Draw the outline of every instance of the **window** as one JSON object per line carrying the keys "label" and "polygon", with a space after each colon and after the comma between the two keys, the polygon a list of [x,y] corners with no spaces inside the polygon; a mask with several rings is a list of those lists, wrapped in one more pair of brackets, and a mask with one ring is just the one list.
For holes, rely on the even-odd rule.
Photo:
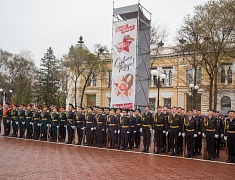
{"label": "window", "polygon": [[163,98],[164,106],[167,106],[169,109],[171,106],[171,98]]}
{"label": "window", "polygon": [[196,71],[196,84],[201,84],[202,82],[202,69],[201,68],[197,68]]}
{"label": "window", "polygon": [[166,79],[164,81],[164,85],[167,85],[168,81],[168,76],[166,70],[164,70],[163,74],[167,75],[166,76]]}
{"label": "window", "polygon": [[193,82],[193,69],[186,69],[186,84],[194,83]]}
{"label": "window", "polygon": [[88,94],[87,97],[87,105],[90,106],[95,106],[96,104],[96,94]]}
{"label": "window", "polygon": [[201,93],[198,93],[194,96],[193,96],[189,93],[187,94],[186,95],[186,110],[193,109],[201,109]]}
{"label": "window", "polygon": [[172,72],[173,71],[169,70],[169,85],[172,85]]}
{"label": "window", "polygon": [[87,86],[96,86],[97,78],[96,74],[92,73],[89,78],[88,81]]}
{"label": "window", "polygon": [[149,98],[149,105],[152,110],[155,110],[156,98]]}
{"label": "window", "polygon": [[222,66],[221,75],[221,83],[225,83],[225,71],[223,67]]}
{"label": "window", "polygon": [[227,71],[228,79],[227,78],[228,83],[232,83],[232,71],[230,67],[229,68]]}
{"label": "window", "polygon": [[112,71],[111,70],[107,70],[106,74],[107,76],[107,87],[111,87],[112,81]]}
{"label": "window", "polygon": [[221,100],[221,110],[231,110],[231,101],[230,97],[226,96],[224,96]]}

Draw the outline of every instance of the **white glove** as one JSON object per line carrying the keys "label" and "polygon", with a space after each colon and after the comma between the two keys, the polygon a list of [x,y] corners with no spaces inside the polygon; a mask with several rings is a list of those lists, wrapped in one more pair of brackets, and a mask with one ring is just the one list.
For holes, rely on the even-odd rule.
{"label": "white glove", "polygon": [[102,131],[105,131],[105,129],[102,129]]}
{"label": "white glove", "polygon": [[40,126],[39,122],[37,125]]}
{"label": "white glove", "polygon": [[59,128],[59,126],[56,127]]}
{"label": "white glove", "polygon": [[202,135],[205,139],[206,136],[205,132],[204,134],[203,132]]}
{"label": "white glove", "polygon": [[75,129],[75,126],[71,126],[72,129]]}
{"label": "white glove", "polygon": [[106,132],[108,132],[108,128],[107,127]]}
{"label": "white glove", "polygon": [[49,127],[49,124],[47,124],[47,127]]}
{"label": "white glove", "polygon": [[181,136],[181,132],[179,132],[178,136]]}
{"label": "white glove", "polygon": [[140,128],[140,132],[142,132],[142,128]]}
{"label": "white glove", "polygon": [[198,135],[201,135],[201,133],[202,132],[198,131]]}
{"label": "white glove", "polygon": [[222,138],[225,136],[222,134],[219,136]]}
{"label": "white glove", "polygon": [[50,127],[53,125],[49,124],[49,128]]}
{"label": "white glove", "polygon": [[136,133],[136,131],[133,132]]}
{"label": "white glove", "polygon": [[164,135],[166,132],[164,129],[163,131]]}
{"label": "white glove", "polygon": [[32,124],[34,123],[30,122],[31,125],[34,125]]}
{"label": "white glove", "polygon": [[219,135],[217,134],[215,134],[215,138],[219,138]]}
{"label": "white glove", "polygon": [[23,126],[25,123],[26,122],[22,122]]}
{"label": "white glove", "polygon": [[94,127],[94,130],[96,130],[96,127]]}
{"label": "white glove", "polygon": [[95,130],[93,129],[95,128],[91,128],[91,131]]}
{"label": "white glove", "polygon": [[167,137],[168,135],[168,131],[167,130],[165,134],[166,134]]}
{"label": "white glove", "polygon": [[155,133],[155,130],[152,130],[153,133]]}
{"label": "white glove", "polygon": [[117,133],[116,129],[114,132],[115,133]]}
{"label": "white glove", "polygon": [[182,133],[182,137],[185,137],[185,133]]}
{"label": "white glove", "polygon": [[16,125],[18,125],[18,122],[16,122]]}
{"label": "white glove", "polygon": [[84,127],[82,127],[81,130],[84,130]]}
{"label": "white glove", "polygon": [[197,136],[197,134],[194,134],[194,138],[198,137]]}
{"label": "white glove", "polygon": [[65,129],[67,126],[68,125],[64,125]]}
{"label": "white glove", "polygon": [[120,134],[120,130],[118,130],[118,134]]}
{"label": "white glove", "polygon": [[131,132],[127,131],[127,135],[128,134]]}
{"label": "white glove", "polygon": [[227,136],[224,136],[224,140],[227,141]]}

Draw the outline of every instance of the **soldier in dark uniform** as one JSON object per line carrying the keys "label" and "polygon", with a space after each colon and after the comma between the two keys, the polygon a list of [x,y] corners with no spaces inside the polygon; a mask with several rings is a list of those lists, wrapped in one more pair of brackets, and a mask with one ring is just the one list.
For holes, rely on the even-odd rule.
{"label": "soldier in dark uniform", "polygon": [[[107,116],[110,115],[110,108],[106,107],[104,107],[104,111],[105,121],[105,127],[107,124],[106,120],[107,122]],[[103,133],[103,144],[105,147],[107,140],[107,136],[106,138],[107,135],[105,130]],[[106,126],[105,129],[107,128]]]}
{"label": "soldier in dark uniform", "polygon": [[11,121],[13,132],[11,135],[11,137],[17,137],[17,132],[18,118],[18,112],[17,107],[19,107],[15,104],[14,104],[11,111]]}
{"label": "soldier in dark uniform", "polygon": [[164,114],[162,112],[162,108],[163,107],[159,106],[156,113],[155,112],[154,119],[154,123],[155,137],[154,137],[156,142],[155,144],[157,148],[157,151],[153,153],[158,154],[162,154],[163,150],[163,137],[164,133],[162,133],[166,130],[165,126],[166,126],[164,118]]}
{"label": "soldier in dark uniform", "polygon": [[[118,133],[115,134],[115,147],[118,147],[119,150],[121,143],[120,131],[119,129]],[[122,111],[121,108],[117,108],[116,110],[116,114],[118,122],[118,127],[121,126],[119,125]]]}
{"label": "soldier in dark uniform", "polygon": [[125,109],[122,111],[123,115],[120,120],[120,130],[121,134],[122,146],[122,150],[127,150],[128,141],[128,137],[130,133],[130,126],[131,126],[130,122],[130,118],[128,116],[128,109]]}
{"label": "soldier in dark uniform", "polygon": [[83,129],[85,122],[85,117],[83,113],[84,108],[82,107],[78,107],[78,111],[75,115],[75,124],[77,129],[77,133],[78,139],[77,145],[81,145],[83,136]]}
{"label": "soldier in dark uniform", "polygon": [[171,109],[166,106],[163,106],[163,108],[162,112],[164,116],[165,131],[162,132],[166,135],[163,135],[163,152],[166,152],[166,145],[167,143],[169,147],[169,139],[168,137],[168,141],[166,144],[166,140],[168,135],[167,129],[169,128],[165,127],[168,125],[168,117],[170,113],[169,114],[168,109]]}
{"label": "soldier in dark uniform", "polygon": [[87,113],[85,117],[85,121],[86,135],[86,145],[88,146],[92,146],[94,134],[93,133],[95,122],[95,117],[93,113],[93,108],[91,107],[87,107]]}
{"label": "soldier in dark uniform", "polygon": [[228,154],[228,158],[227,162],[230,163],[235,163],[235,120],[234,116],[235,112],[231,110],[231,111],[227,112],[229,113],[229,117],[225,119],[224,124],[224,140],[227,141]]}
{"label": "soldier in dark uniform", "polygon": [[134,147],[135,133],[136,135],[137,126],[136,117],[134,115],[135,110],[131,109],[129,112],[130,122],[130,128],[129,141],[129,145],[128,149],[133,149]]}
{"label": "soldier in dark uniform", "polygon": [[10,132],[10,127],[11,113],[11,108],[9,107],[9,103],[6,103],[4,107],[3,114],[3,118],[4,132],[3,136],[8,136]]}
{"label": "soldier in dark uniform", "polygon": [[108,140],[108,148],[110,149],[114,149],[115,134],[117,133],[118,127],[118,120],[116,115],[115,114],[115,110],[113,107],[110,111],[110,116],[109,114],[106,118],[107,124]]}
{"label": "soldier in dark uniform", "polygon": [[179,149],[178,144],[179,146],[178,137],[181,136],[182,130],[182,122],[181,118],[179,114],[177,114],[177,107],[172,107],[172,114],[168,116],[168,123],[167,127],[169,127],[168,131],[169,133],[171,147],[172,151],[170,155],[173,156],[178,155],[179,153]]}
{"label": "soldier in dark uniform", "polygon": [[146,152],[147,154],[149,152],[150,140],[150,128],[152,127],[153,123],[153,116],[151,112],[150,111],[150,106],[146,106],[145,109],[145,111],[142,115],[142,130],[143,138],[144,150],[143,148],[142,152]]}
{"label": "soldier in dark uniform", "polygon": [[223,129],[224,131],[223,123],[223,119],[218,115],[220,115],[218,110],[217,112],[216,110],[215,115],[215,117],[217,121],[219,128],[218,126],[219,130],[219,136],[220,137],[216,138],[216,146],[215,151],[216,157],[220,157],[221,140],[222,137],[223,139],[224,134]]}
{"label": "soldier in dark uniform", "polygon": [[141,111],[140,109],[135,109],[136,124],[137,128],[136,127],[135,140],[135,147],[133,148],[138,148],[140,147],[140,143],[141,129],[141,124],[142,122],[141,117],[141,113],[140,115]]}
{"label": "soldier in dark uniform", "polygon": [[99,147],[102,147],[103,137],[103,133],[105,130],[105,116],[101,113],[103,113],[103,109],[100,107],[98,110],[97,114],[95,114],[95,124],[96,130],[97,144],[98,142],[97,146]]}
{"label": "soldier in dark uniform", "polygon": [[41,111],[40,109],[41,109],[40,105],[38,105],[35,107],[35,111],[33,113],[33,119],[34,133],[34,139],[37,140],[39,139],[40,131],[40,126],[39,122],[40,124],[39,119]]}
{"label": "soldier in dark uniform", "polygon": [[60,116],[58,112],[58,109],[55,105],[53,108],[53,112],[51,112],[51,118],[52,134],[52,142],[57,142],[58,135],[57,131],[59,127],[60,121]]}
{"label": "soldier in dark uniform", "polygon": [[74,133],[73,126],[74,128],[75,114],[75,109],[73,105],[74,104],[69,104],[69,106],[68,110],[69,110],[67,114],[67,126],[68,136],[68,140],[67,144],[72,144]]}
{"label": "soldier in dark uniform", "polygon": [[219,127],[216,118],[212,116],[213,114],[213,110],[208,110],[208,116],[206,117],[204,117],[202,124],[202,130],[203,134],[202,135],[205,139],[206,137],[206,145],[207,155],[206,159],[209,160],[214,160],[215,156],[215,139],[218,138],[219,138]]}
{"label": "soldier in dark uniform", "polygon": [[43,141],[47,141],[48,129],[49,125],[51,121],[50,120],[50,113],[48,109],[48,106],[46,105],[45,104],[43,110],[40,114],[40,122],[42,125],[42,134],[43,138],[42,139]]}
{"label": "soldier in dark uniform", "polygon": [[201,115],[201,110],[196,110],[196,114],[194,115],[193,115],[196,119],[198,131],[198,135],[195,139],[195,156],[200,155],[202,155],[201,151],[202,147],[202,121],[203,117]]}
{"label": "soldier in dark uniform", "polygon": [[60,139],[61,141],[65,141],[66,133],[67,118],[67,113],[65,111],[66,108],[63,106],[61,106],[59,116],[60,114],[60,125],[59,129],[60,127],[59,133],[60,131]]}
{"label": "soldier in dark uniform", "polygon": [[[193,139],[197,137],[197,130],[198,132],[197,125],[197,121],[195,117],[193,117],[193,110],[188,110],[188,115],[184,117],[183,121],[182,136],[184,139],[186,136],[187,150],[187,156],[188,158],[192,158],[194,153],[194,149],[195,139]],[[185,147],[183,148],[186,148],[186,145],[184,144]]]}
{"label": "soldier in dark uniform", "polygon": [[19,115],[19,125],[20,133],[18,137],[21,138],[23,138],[24,134],[24,130],[25,130],[24,126],[25,122],[25,113],[24,106],[21,102],[20,106]]}
{"label": "soldier in dark uniform", "polygon": [[33,118],[33,114],[32,105],[30,104],[29,103],[26,111],[25,109],[25,119],[27,132],[26,137],[27,139],[31,139],[32,137],[32,128]]}

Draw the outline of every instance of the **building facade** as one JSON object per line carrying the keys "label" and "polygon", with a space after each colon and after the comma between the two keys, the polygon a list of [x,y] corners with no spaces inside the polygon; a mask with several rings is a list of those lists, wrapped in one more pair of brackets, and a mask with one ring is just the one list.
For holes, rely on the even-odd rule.
{"label": "building facade", "polygon": [[[157,88],[154,83],[153,75],[151,73],[155,69],[158,73],[157,77],[165,73],[166,78],[160,89],[159,96],[159,105],[165,105],[169,107],[175,106],[185,108],[186,110],[194,108],[199,109],[205,114],[209,106],[209,95],[209,89],[210,81],[205,70],[201,66],[194,67],[190,57],[181,53],[176,53],[173,48],[169,48],[161,48],[157,55],[151,54],[149,73],[149,88],[148,92],[149,104],[153,110],[156,108],[158,99],[157,100],[158,94]],[[105,55],[101,57],[101,61],[105,61],[104,62],[99,72],[100,73],[92,74],[88,85],[85,90],[84,96],[82,104],[84,106],[90,105],[91,106],[95,105],[105,107],[110,106],[111,98],[112,74],[112,65],[110,56]],[[224,111],[224,113],[231,109],[235,109],[235,87],[234,80],[235,62],[225,63],[220,65],[219,69],[217,103],[217,110]],[[70,81],[68,82],[69,94],[67,100],[67,104],[74,103],[74,84]],[[79,105],[81,101],[81,88],[84,83],[82,76],[79,79],[77,86],[78,93],[77,94],[77,101]],[[199,88],[196,94],[191,94],[189,86],[190,84],[197,85]]]}

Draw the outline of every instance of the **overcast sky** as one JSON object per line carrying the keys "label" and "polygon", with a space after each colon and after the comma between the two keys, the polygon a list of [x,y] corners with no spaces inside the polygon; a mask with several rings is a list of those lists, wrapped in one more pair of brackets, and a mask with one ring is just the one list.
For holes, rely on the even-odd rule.
{"label": "overcast sky", "polygon": [[[0,0],[0,48],[8,51],[12,53],[18,53],[22,50],[30,50],[34,57],[37,66],[40,64],[40,60],[43,56],[47,48],[52,47],[57,58],[61,58],[63,54],[67,53],[69,48],[72,44],[76,44],[80,35],[84,37],[85,44],[92,52],[94,48],[94,45],[98,43],[106,45],[110,48],[112,39],[112,22],[113,0]],[[193,14],[193,6],[207,2],[207,0],[140,0],[140,2],[146,9],[152,13],[152,22],[162,25],[167,25],[169,35],[166,45],[172,44],[174,38],[177,30],[182,23],[183,18],[188,14]],[[138,3],[138,0],[115,0],[114,7],[120,7]]]}

